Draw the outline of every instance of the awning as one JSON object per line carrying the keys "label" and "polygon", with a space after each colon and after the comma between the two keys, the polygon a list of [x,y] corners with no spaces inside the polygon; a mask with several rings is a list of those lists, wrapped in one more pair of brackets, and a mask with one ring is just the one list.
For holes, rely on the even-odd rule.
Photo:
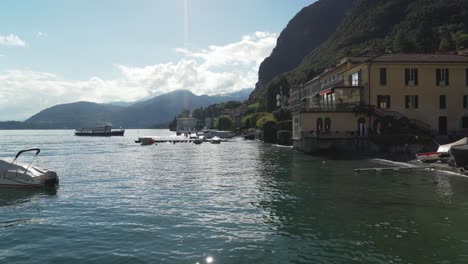
{"label": "awning", "polygon": [[330,88],[325,90],[324,90],[320,92],[320,95],[328,94],[332,92],[332,88]]}

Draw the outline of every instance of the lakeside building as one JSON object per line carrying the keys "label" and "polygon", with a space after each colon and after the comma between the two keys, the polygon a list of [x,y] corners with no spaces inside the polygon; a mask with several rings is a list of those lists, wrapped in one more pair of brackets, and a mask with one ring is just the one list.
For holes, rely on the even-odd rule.
{"label": "lakeside building", "polygon": [[194,118],[188,117],[190,118],[177,118],[177,132],[189,132],[196,131],[197,120]]}
{"label": "lakeside building", "polygon": [[413,133],[422,133],[434,136],[464,134],[468,133],[468,57],[448,54],[385,54],[380,56],[345,58],[336,67],[327,70],[304,85],[290,92],[289,102],[293,123],[293,142],[296,149],[309,152],[330,148],[334,143],[341,142],[366,139],[371,135],[381,135],[396,125]]}

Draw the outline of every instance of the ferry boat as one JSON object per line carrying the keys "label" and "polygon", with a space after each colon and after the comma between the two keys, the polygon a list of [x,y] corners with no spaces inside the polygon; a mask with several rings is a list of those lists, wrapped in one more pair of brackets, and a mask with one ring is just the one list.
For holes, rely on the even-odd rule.
{"label": "ferry boat", "polygon": [[75,133],[76,136],[123,136],[125,131],[126,130],[112,130],[112,126],[108,124],[103,126],[98,126],[94,128],[81,128],[76,130]]}

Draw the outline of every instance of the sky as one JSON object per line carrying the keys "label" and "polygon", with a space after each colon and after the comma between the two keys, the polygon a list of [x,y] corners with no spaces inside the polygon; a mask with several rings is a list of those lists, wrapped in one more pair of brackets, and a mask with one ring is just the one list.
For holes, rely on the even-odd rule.
{"label": "sky", "polygon": [[43,109],[59,104],[83,101],[102,103],[121,101],[129,102],[162,94],[179,89],[187,89],[196,94],[221,94],[254,87],[257,80],[258,67],[265,57],[269,56],[276,43],[276,39],[292,17],[304,7],[309,5],[315,0],[98,0],[51,0],[33,1],[1,0],[0,5],[0,121],[11,120],[24,120]]}

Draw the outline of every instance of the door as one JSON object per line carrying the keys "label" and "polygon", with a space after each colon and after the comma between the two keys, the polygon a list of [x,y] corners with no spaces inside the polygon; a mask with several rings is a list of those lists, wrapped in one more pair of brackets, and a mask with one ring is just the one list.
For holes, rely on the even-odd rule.
{"label": "door", "polygon": [[447,135],[447,117],[443,116],[439,117],[439,135]]}

